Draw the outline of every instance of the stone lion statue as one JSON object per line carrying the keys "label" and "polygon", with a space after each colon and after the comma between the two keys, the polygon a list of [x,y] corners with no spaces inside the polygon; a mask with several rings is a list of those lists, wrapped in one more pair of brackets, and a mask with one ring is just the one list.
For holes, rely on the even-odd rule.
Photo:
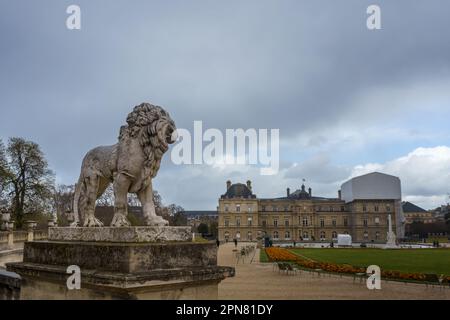
{"label": "stone lion statue", "polygon": [[147,225],[168,226],[168,222],[156,214],[153,198],[152,180],[158,172],[163,154],[168,150],[168,145],[174,143],[177,138],[176,127],[174,122],[163,108],[147,103],[142,103],[134,108],[126,119],[127,125],[121,127],[118,144],[110,146],[101,146],[93,149],[87,153],[82,162],[81,173],[75,189],[73,212],[74,210],[74,222],[70,225],[73,227],[80,226],[80,215],[83,220],[83,227],[100,227],[104,224],[96,218],[94,214],[96,201],[105,191],[112,182],[115,197],[114,214],[111,226],[118,227],[131,225],[127,219],[127,193],[136,193],[143,207],[143,212]]}

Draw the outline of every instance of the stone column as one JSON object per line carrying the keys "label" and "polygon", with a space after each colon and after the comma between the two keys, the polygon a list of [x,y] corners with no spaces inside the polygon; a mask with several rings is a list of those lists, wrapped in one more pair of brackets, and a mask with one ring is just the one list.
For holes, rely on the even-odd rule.
{"label": "stone column", "polygon": [[8,230],[8,224],[10,220],[11,214],[9,213],[2,213],[1,216],[1,230]]}
{"label": "stone column", "polygon": [[12,221],[10,221],[6,223],[6,229],[8,232],[7,239],[8,237],[8,248],[13,248],[14,246],[14,235],[13,231],[14,227],[14,222]]}
{"label": "stone column", "polygon": [[31,221],[26,221],[28,234],[27,237],[27,241],[31,242],[32,241],[34,240],[34,230],[38,224],[34,221],[29,220]]}
{"label": "stone column", "polygon": [[58,226],[56,221],[54,220],[56,219],[49,219],[48,222],[48,226],[49,228],[53,227],[57,227]]}

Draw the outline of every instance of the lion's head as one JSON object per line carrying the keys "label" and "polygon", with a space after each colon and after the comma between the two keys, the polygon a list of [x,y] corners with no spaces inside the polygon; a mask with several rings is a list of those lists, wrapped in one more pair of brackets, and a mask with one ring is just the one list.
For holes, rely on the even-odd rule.
{"label": "lion's head", "polygon": [[162,107],[153,105],[148,103],[142,103],[134,108],[127,118],[127,126],[122,127],[119,139],[121,141],[126,138],[134,138],[138,139],[141,146],[147,159],[145,165],[150,171],[151,176],[156,175],[162,156],[168,149],[168,145],[174,143],[177,138],[176,126],[174,122],[166,111]]}

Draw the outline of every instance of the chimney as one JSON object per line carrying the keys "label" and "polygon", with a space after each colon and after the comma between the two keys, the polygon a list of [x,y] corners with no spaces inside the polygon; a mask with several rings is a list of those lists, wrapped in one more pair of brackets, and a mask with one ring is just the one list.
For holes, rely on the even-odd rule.
{"label": "chimney", "polygon": [[308,188],[308,192],[310,197],[312,196],[312,189],[310,188]]}
{"label": "chimney", "polygon": [[227,189],[228,190],[231,186],[231,182],[229,179],[226,183]]}
{"label": "chimney", "polygon": [[291,196],[290,195],[290,188],[287,188],[287,197]]}
{"label": "chimney", "polygon": [[252,191],[251,181],[249,180],[248,179],[246,183],[249,190]]}
{"label": "chimney", "polygon": [[338,190],[338,197],[341,201],[341,190]]}

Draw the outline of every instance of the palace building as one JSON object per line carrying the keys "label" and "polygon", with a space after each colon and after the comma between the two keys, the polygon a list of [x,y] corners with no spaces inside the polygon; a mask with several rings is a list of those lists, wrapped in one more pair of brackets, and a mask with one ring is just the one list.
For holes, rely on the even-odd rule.
{"label": "palace building", "polygon": [[330,198],[315,196],[311,188],[307,189],[304,184],[297,190],[291,193],[288,187],[285,196],[273,198],[259,198],[253,192],[251,181],[233,184],[228,180],[226,184],[226,192],[220,197],[218,209],[219,221],[219,239],[223,241],[237,239],[243,241],[253,241],[268,235],[275,242],[300,242],[304,241],[329,242],[337,239],[337,234],[350,234],[354,242],[372,242],[377,243],[386,242],[386,237],[388,230],[388,215],[391,215],[392,227],[398,238],[403,237],[404,224],[402,211],[400,182],[399,178],[381,173],[375,172],[362,176],[353,178],[342,185],[337,198]]}

